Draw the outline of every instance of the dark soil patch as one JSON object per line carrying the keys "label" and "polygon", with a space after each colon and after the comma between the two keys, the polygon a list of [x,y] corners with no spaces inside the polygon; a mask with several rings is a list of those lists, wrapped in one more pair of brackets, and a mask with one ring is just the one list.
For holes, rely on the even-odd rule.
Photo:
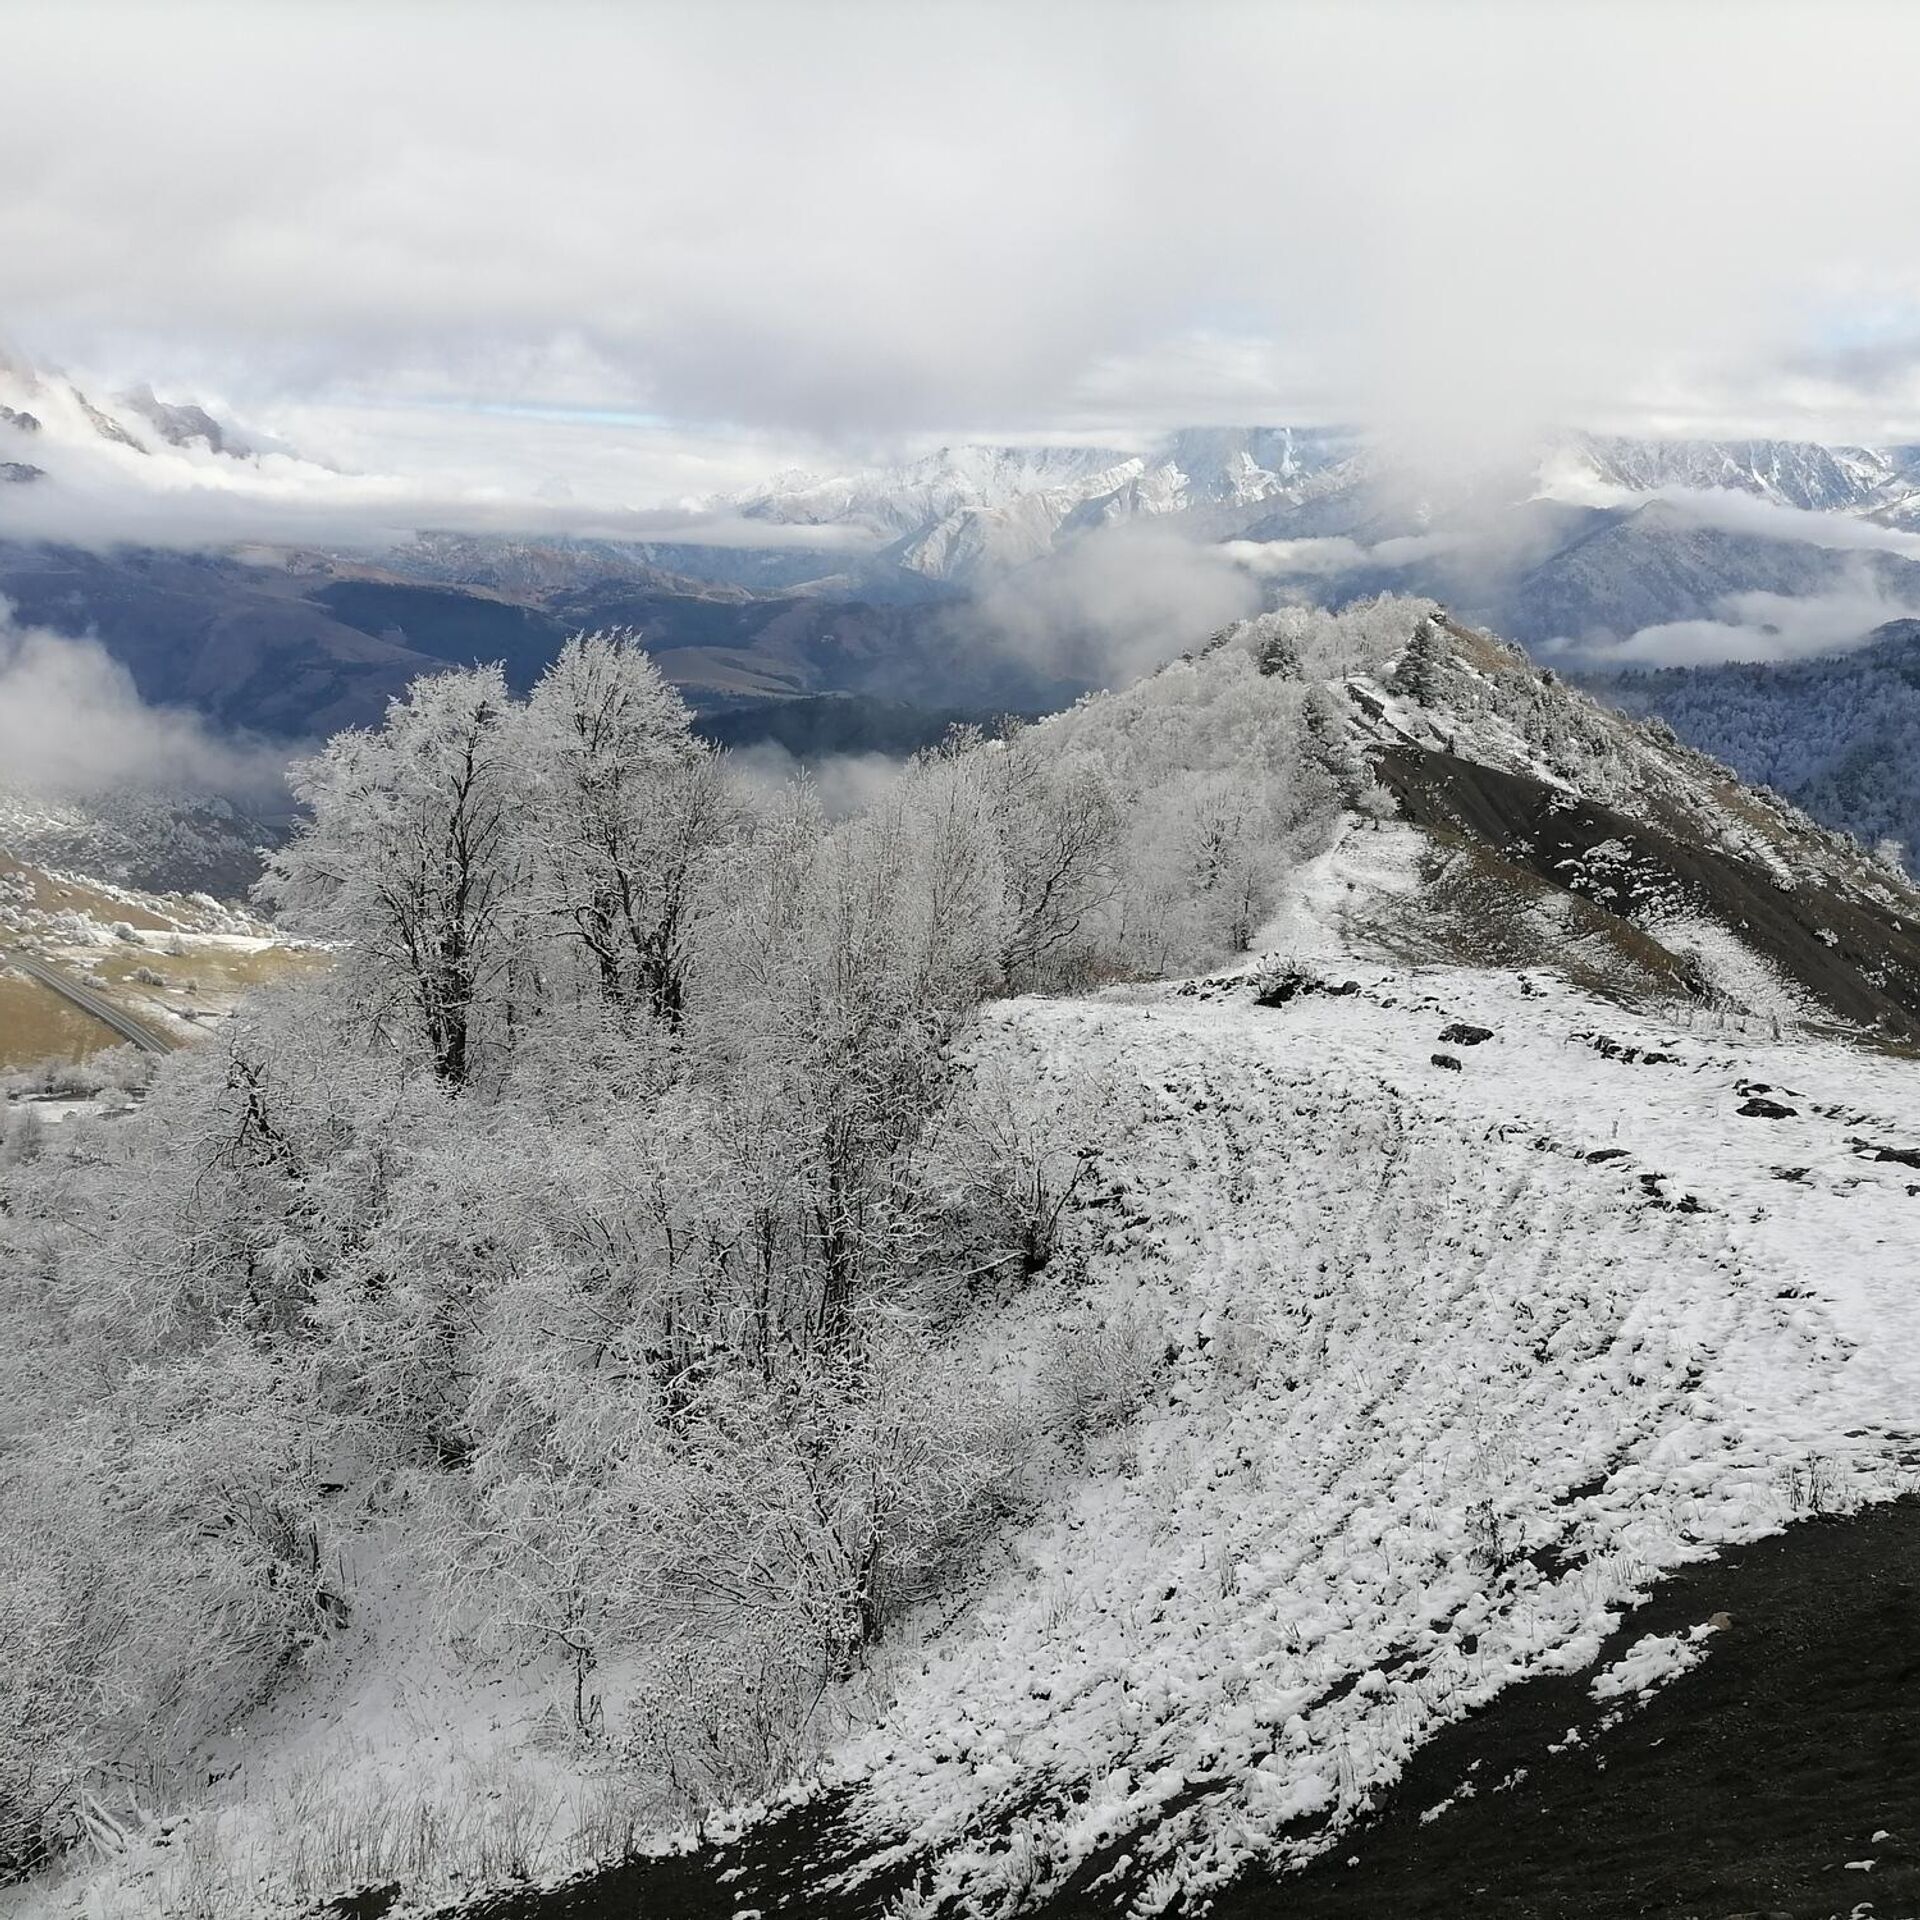
{"label": "dark soil patch", "polygon": [[[1916,1920],[1920,1900],[1920,1501],[1909,1499],[1844,1519],[1820,1519],[1673,1576],[1608,1639],[1603,1665],[1645,1634],[1680,1632],[1725,1613],[1733,1623],[1713,1637],[1707,1659],[1601,1732],[1605,1712],[1587,1693],[1594,1671],[1515,1687],[1423,1748],[1384,1809],[1301,1872],[1247,1879],[1212,1908],[1220,1920],[1455,1920],[1466,1914],[1493,1920],[1733,1920],[1734,1916],[1840,1917],[1871,1901],[1870,1920]],[[853,1889],[833,1883],[869,1850],[844,1796],[829,1795],[766,1821],[734,1841],[679,1858],[631,1863],[547,1892],[505,1891],[459,1909],[461,1920],[729,1920],[743,1912],[818,1920],[875,1920],[915,1874],[902,1864]],[[1135,1891],[1123,1870],[1096,1888],[1092,1872],[1027,1912],[1039,1920],[1112,1920]],[[1419,1815],[1451,1797],[1452,1808],[1428,1824]],[[1845,1863],[1873,1858],[1870,1873]]]}
{"label": "dark soil patch", "polygon": [[[1451,754],[1407,746],[1381,752],[1375,768],[1408,819],[1436,834],[1476,842],[1552,885],[1630,921],[1680,906],[1712,914],[1842,1018],[1908,1042],[1920,1037],[1920,937],[1899,915],[1858,893],[1831,886],[1780,887],[1758,866],[1594,802],[1573,799],[1528,776],[1493,769]],[[1592,871],[1589,856],[1609,843],[1626,848],[1625,857],[1606,865],[1604,879]],[[1697,993],[1704,982],[1680,982]]]}
{"label": "dark soil patch", "polygon": [[[1909,1499],[1844,1520],[1818,1520],[1673,1577],[1622,1625],[1603,1658],[1610,1659],[1645,1633],[1676,1633],[1726,1611],[1734,1625],[1711,1639],[1708,1657],[1605,1733],[1592,1732],[1599,1712],[1587,1692],[1592,1672],[1515,1688],[1423,1748],[1383,1814],[1298,1875],[1241,1886],[1214,1909],[1222,1919],[1363,1920],[1473,1914],[1491,1920],[1625,1920],[1625,1915],[1724,1920],[1736,1915],[1843,1916],[1869,1901],[1873,1920],[1920,1915],[1920,1502]],[[1477,1789],[1429,1825],[1419,1818],[1470,1780]],[[1585,1729],[1582,1743],[1549,1753],[1573,1725]],[[1846,1862],[1869,1858],[1872,1871],[1849,1870]]]}

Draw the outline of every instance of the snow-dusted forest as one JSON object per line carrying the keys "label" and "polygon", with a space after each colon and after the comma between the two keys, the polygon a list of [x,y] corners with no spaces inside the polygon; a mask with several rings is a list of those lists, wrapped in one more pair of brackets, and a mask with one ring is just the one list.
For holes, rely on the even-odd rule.
{"label": "snow-dusted forest", "polygon": [[1889,858],[1920,871],[1920,625],[1902,620],[1888,624],[1857,650],[1797,661],[1727,664],[1591,677],[1586,684],[1630,714],[1659,714],[1688,740],[1732,765],[1745,779],[1775,788],[1827,825],[1888,848]]}
{"label": "snow-dusted forest", "polygon": [[1790,1521],[1898,1493],[1918,1334],[1886,1246],[1911,1209],[1910,1070],[1857,1044],[1905,1018],[1913,896],[1891,867],[1418,600],[1241,622],[1145,680],[999,738],[960,732],[849,816],[739,777],[629,635],[581,636],[522,700],[491,670],[439,675],[296,769],[305,822],[261,882],[262,899],[332,964],[249,1000],[216,1040],[165,1058],[140,1102],[46,1126],[18,1103],[0,1135],[0,1857],[49,1891],[33,1912],[248,1914],[380,1882],[422,1899],[599,1864],[804,1792],[858,1792],[868,1913],[1014,1912],[1110,1870],[1116,1911],[1167,1912],[1333,1847],[1439,1729],[1515,1682],[1592,1664],[1653,1574]]}
{"label": "snow-dusted forest", "polygon": [[[205,1739],[285,1686],[356,1613],[355,1565],[400,1559],[458,1648],[539,1664],[577,1737],[612,1742],[656,1792],[662,1815],[773,1787],[810,1747],[816,1710],[903,1614],[950,1589],[1113,1383],[1071,1369],[1048,1404],[954,1345],[968,1307],[1040,1269],[1089,1151],[1091,1108],[1064,1099],[1050,1128],[967,1056],[968,1018],[985,999],[1194,968],[1247,947],[1291,858],[1313,850],[1371,782],[1304,670],[1385,657],[1424,609],[1386,602],[1346,616],[1275,615],[1207,658],[1003,740],[956,736],[855,817],[829,822],[802,785],[775,799],[735,782],[638,646],[616,634],[576,640],[523,703],[489,670],[422,680],[376,730],[343,734],[295,775],[309,817],[261,888],[292,928],[337,944],[325,976],[257,1000],[223,1045],[170,1058],[139,1111],[114,1123],[41,1130],[25,1111],[8,1122],[0,1295],[0,1858],[18,1866],[131,1798],[165,1798]],[[597,1676],[616,1660],[635,1669],[611,1723]]]}

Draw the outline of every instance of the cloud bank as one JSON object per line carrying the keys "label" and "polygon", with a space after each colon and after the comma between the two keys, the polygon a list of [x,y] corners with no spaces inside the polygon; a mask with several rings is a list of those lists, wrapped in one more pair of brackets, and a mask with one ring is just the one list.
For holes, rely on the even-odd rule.
{"label": "cloud bank", "polygon": [[1920,616],[1920,600],[1889,595],[1864,576],[1828,593],[1789,596],[1759,591],[1731,594],[1717,604],[1714,618],[1666,623],[1641,629],[1616,647],[1607,648],[1595,661],[1606,666],[1688,666],[1740,662],[1781,662],[1856,648],[1868,642],[1875,629],[1893,620]]}
{"label": "cloud bank", "polygon": [[183,709],[150,706],[141,698],[128,672],[97,643],[14,623],[5,602],[0,600],[0,776],[9,787],[55,801],[84,799],[123,786],[178,793],[224,793],[243,800],[282,799],[287,750],[221,736],[197,715]]}
{"label": "cloud bank", "polygon": [[1368,569],[1399,569],[1455,552],[1467,544],[1468,536],[1455,532],[1395,536],[1368,545],[1345,536],[1335,536],[1266,541],[1235,540],[1222,543],[1215,550],[1226,560],[1260,577],[1279,578],[1328,576]]}
{"label": "cloud bank", "polygon": [[0,257],[8,261],[8,326],[37,352],[240,401],[498,400],[631,411],[671,422],[731,421],[849,444],[904,436],[1282,417],[1361,421],[1438,456],[1549,421],[1882,437],[1920,430],[1920,170],[1888,161],[1920,61],[1920,13],[1889,0],[1788,8],[1756,0],[1291,4],[1224,0],[1197,9],[939,0],[913,5],[463,5],[456,33],[437,4],[12,8],[7,112],[0,119]]}
{"label": "cloud bank", "polygon": [[815,547],[824,554],[857,553],[873,544],[861,531],[836,527],[779,527],[693,500],[678,505],[629,505],[637,480],[590,451],[570,477],[560,465],[447,458],[444,443],[412,471],[353,470],[290,451],[270,450],[244,460],[219,455],[200,443],[177,448],[155,438],[141,450],[105,438],[87,421],[72,390],[51,379],[17,395],[46,419],[41,431],[14,451],[29,453],[47,478],[0,489],[0,536],[106,548],[120,543],[188,547],[246,542],[382,549],[424,528],[465,533],[676,541],[722,546]]}
{"label": "cloud bank", "polygon": [[993,583],[955,618],[957,645],[991,645],[1062,681],[1091,685],[1122,686],[1225,625],[1259,611],[1262,593],[1250,570],[1232,562],[1221,547],[1205,545],[1144,520],[1085,533],[1066,542],[1048,556]]}

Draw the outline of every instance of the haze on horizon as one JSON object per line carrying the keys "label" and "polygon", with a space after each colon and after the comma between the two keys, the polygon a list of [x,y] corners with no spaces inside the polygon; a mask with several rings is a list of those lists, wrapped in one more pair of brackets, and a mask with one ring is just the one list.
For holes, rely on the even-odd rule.
{"label": "haze on horizon", "polygon": [[0,139],[0,247],[9,285],[0,331],[38,359],[211,402],[329,463],[529,496],[557,478],[637,504],[700,497],[794,462],[841,463],[961,438],[1128,438],[1188,423],[1349,422],[1447,462],[1495,456],[1548,424],[1883,442],[1920,437],[1920,171],[1888,164],[1920,51],[1920,16],[1900,5],[1413,5],[933,5],[491,6],[4,4],[0,16],[14,76]]}

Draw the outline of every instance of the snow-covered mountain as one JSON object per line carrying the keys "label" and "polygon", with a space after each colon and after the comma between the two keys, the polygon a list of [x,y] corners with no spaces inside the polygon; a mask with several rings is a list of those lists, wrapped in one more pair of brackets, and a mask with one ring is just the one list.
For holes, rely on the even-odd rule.
{"label": "snow-covered mountain", "polygon": [[902,567],[942,580],[972,580],[1010,569],[1047,553],[1062,533],[1142,517],[1190,514],[1209,507],[1248,508],[1270,500],[1302,498],[1314,479],[1352,456],[1354,436],[1317,429],[1186,429],[1149,448],[960,446],[943,449],[906,466],[865,468],[838,475],[786,473],[725,502],[753,518],[798,525],[836,524],[863,529],[891,542],[890,554]]}
{"label": "snow-covered mountain", "polygon": [[[1145,447],[953,447],[906,466],[859,469],[838,475],[785,475],[726,503],[755,518],[784,524],[843,524],[884,544],[861,578],[868,583],[888,570],[961,589],[983,589],[1090,532],[1149,519],[1198,542],[1251,541],[1274,557],[1262,572],[1275,596],[1339,602],[1382,589],[1429,592],[1530,644],[1570,642],[1598,653],[1649,628],[1716,617],[1742,594],[1878,596],[1893,612],[1920,605],[1920,559],[1897,542],[1920,523],[1920,450],[1773,441],[1652,440],[1570,433],[1549,437],[1527,457],[1486,468],[1466,449],[1457,464],[1428,456],[1416,467],[1353,434],[1315,428],[1188,429]],[[1806,514],[1868,522],[1881,531],[1828,539]],[[1715,509],[1729,497],[1742,503],[1740,514]]]}
{"label": "snow-covered mountain", "polygon": [[726,500],[751,516],[788,524],[853,526],[896,541],[902,563],[950,576],[998,555],[983,534],[967,545],[958,539],[971,518],[1025,528],[1025,538],[1009,531],[1007,553],[1030,554],[1041,528],[1059,531],[1132,517],[1283,504],[1364,488],[1401,497],[1402,510],[1441,518],[1462,500],[1506,488],[1516,500],[1542,490],[1586,498],[1597,487],[1639,494],[1731,491],[1802,511],[1844,513],[1904,524],[1920,502],[1920,448],[1831,446],[1813,442],[1647,439],[1574,433],[1551,437],[1530,456],[1485,475],[1467,451],[1456,469],[1433,459],[1416,479],[1399,469],[1392,454],[1343,429],[1188,428],[1144,448],[960,445],[901,466],[866,467],[839,474],[788,472]]}
{"label": "snow-covered mountain", "polygon": [[1640,493],[1675,487],[1704,492],[1730,490],[1806,511],[1850,513],[1907,525],[1920,509],[1920,447],[1875,448],[1775,440],[1726,441],[1637,439],[1614,436],[1578,435],[1566,438],[1549,457],[1596,481]]}
{"label": "snow-covered mountain", "polygon": [[[771,1915],[1132,1915],[1285,1911],[1291,1875],[1367,1861],[1381,1820],[1457,1821],[1486,1792],[1526,1819],[1541,1776],[1602,1765],[1656,1693],[1715,1661],[1735,1621],[1698,1596],[1677,1633],[1650,1636],[1628,1613],[1662,1577],[1689,1568],[1713,1594],[1717,1559],[1808,1514],[1852,1514],[1910,1485],[1920,1321],[1902,1263],[1920,1158],[1920,1083],[1910,1058],[1860,1048],[1867,1032],[1920,1033],[1920,894],[1656,726],[1601,709],[1481,633],[1444,623],[1336,662],[1285,615],[1056,723],[1063,752],[1160,732],[1255,656],[1312,675],[1327,755],[1357,755],[1396,798],[1386,825],[1351,820],[1293,875],[1259,953],[1237,969],[1168,986],[995,1008],[979,1048],[1043,1109],[1095,1087],[1102,1116],[1097,1181],[1072,1256],[993,1324],[995,1352],[1075,1352],[1091,1438],[1084,1471],[1050,1496],[957,1624],[914,1652],[878,1726],[842,1749],[811,1794],[681,1863],[608,1875],[607,1890],[705,1917],[746,1902]],[[1402,1786],[1425,1746],[1521,1688],[1574,1696],[1498,1774],[1476,1757],[1409,1807]]]}
{"label": "snow-covered mountain", "polygon": [[[357,1168],[350,1244],[387,1250],[385,1215],[419,1276],[471,1275],[426,1355],[547,1384],[545,1401],[490,1392],[460,1406],[456,1445],[394,1465],[288,1368],[241,1373],[245,1343],[325,1342],[330,1396],[387,1364],[336,1326],[388,1305],[389,1277],[263,1329],[245,1288],[209,1297],[235,1328],[193,1376],[248,1378],[323,1436],[276,1532],[325,1619],[180,1762],[185,1829],[128,1810],[104,1847],[22,1911],[171,1911],[216,1881],[244,1912],[315,1911],[360,1883],[421,1910],[548,1916],[638,1911],[816,1920],[1054,1920],[1283,1910],[1292,1876],[1370,1857],[1383,1819],[1450,1824],[1487,1799],[1525,1825],[1544,1779],[1593,1782],[1615,1751],[1646,1761],[1649,1700],[1693,1700],[1753,1630],[1720,1585],[1752,1543],[1818,1513],[1817,1556],[1913,1482],[1920,1311],[1907,1266],[1920,1153],[1920,890],[1652,723],[1601,706],[1493,637],[1405,600],[1263,614],[1135,684],[909,777],[983,781],[883,815],[887,903],[905,896],[899,844],[926,835],[943,914],[909,921],[915,967],[931,927],[976,934],[945,888],[1002,871],[965,837],[996,791],[1014,796],[1007,852],[1060,898],[1060,852],[1110,834],[1102,883],[1078,895],[1119,945],[1059,988],[978,1003],[948,1064],[1004,1179],[1045,1214],[1021,1256],[984,1263],[970,1228],[935,1326],[943,1370],[905,1399],[934,1413],[873,1477],[887,1486],[984,1430],[961,1388],[990,1381],[1023,1473],[946,1585],[907,1587],[882,1636],[790,1702],[768,1644],[725,1636],[804,1578],[771,1522],[751,1535],[756,1585],[701,1614],[686,1740],[635,1676],[654,1646],[550,1639],[486,1664],[434,1620],[421,1529],[455,1527],[480,1447],[493,1474],[538,1476],[540,1525],[569,1523],[651,1430],[656,1395],[546,1316],[569,1260],[603,1331],[606,1244],[629,1247],[621,1315],[646,1312],[649,1230],[680,1254],[685,1230],[631,1171],[642,1125],[667,1135],[663,1171],[724,1195],[679,1106],[541,1058],[530,1088],[401,1106],[387,1065],[358,1093],[340,1019],[251,1038],[298,1142],[237,1158],[221,1119],[266,1078],[222,1071],[146,1152],[102,1165],[192,1205],[129,1209],[123,1230],[165,1285],[157,1233],[209,1243],[233,1269]],[[1907,1780],[1862,1767],[1817,1843],[1767,1870],[1823,1874],[1884,1844]],[[635,1846],[692,1738],[754,1756],[712,1794],[735,1801],[654,1854]],[[1189,977],[1155,978],[1181,908],[1260,899],[1261,915]],[[624,1552],[629,1477],[563,1570],[570,1623]],[[1544,1693],[1497,1769],[1488,1748],[1436,1782],[1421,1757]],[[217,1236],[181,1154],[206,1142],[251,1231]],[[706,1428],[668,1399],[671,1442],[642,1469],[666,1477]],[[172,1452],[127,1498],[180,1510]],[[51,1233],[75,1208],[21,1206],[0,1228]],[[569,1184],[592,1150],[609,1170],[587,1217]],[[813,1450],[791,1484],[811,1514],[830,1466]],[[545,1420],[586,1437],[574,1455],[533,1448]],[[374,1155],[342,1115],[365,1110],[391,1129]],[[891,1038],[880,1013],[860,1027],[860,1072]],[[1655,1633],[1632,1614],[1656,1586],[1672,1620]],[[514,1607],[555,1568],[547,1531]],[[1823,1627],[1856,1659],[1845,1603]],[[1890,1845],[1880,1892],[1913,1883]],[[1798,1656],[1762,1621],[1767,1659]],[[1889,1601],[1862,1585],[1858,1621]]]}
{"label": "snow-covered mountain", "polygon": [[32,480],[48,478],[47,461],[59,463],[63,455],[97,453],[102,446],[149,456],[159,449],[203,448],[206,452],[237,460],[247,459],[251,451],[242,436],[194,402],[163,402],[146,383],[118,396],[92,395],[67,376],[0,347],[0,461],[36,467]]}
{"label": "snow-covered mountain", "polygon": [[107,883],[159,893],[204,893],[230,901],[241,899],[259,874],[261,848],[278,837],[285,822],[264,823],[218,793],[172,792],[122,783],[80,797],[49,798],[0,780],[0,849],[41,866],[85,873]]}

